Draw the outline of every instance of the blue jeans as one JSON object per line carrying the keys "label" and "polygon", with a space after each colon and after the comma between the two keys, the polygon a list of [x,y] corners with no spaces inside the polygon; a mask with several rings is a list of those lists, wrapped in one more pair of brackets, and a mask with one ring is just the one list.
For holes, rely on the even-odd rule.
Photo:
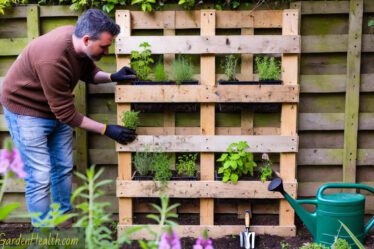
{"label": "blue jeans", "polygon": [[[50,119],[40,118],[16,114],[3,107],[5,116],[9,129],[10,133],[15,145],[20,152],[26,174],[25,183],[26,181],[26,202],[29,213],[41,213],[40,219],[45,218],[50,209],[51,202],[59,204],[61,212],[66,213],[73,209],[70,202],[72,185],[72,179],[73,159],[72,152],[73,130],[71,127],[54,119]],[[32,218],[33,226],[38,219]]]}

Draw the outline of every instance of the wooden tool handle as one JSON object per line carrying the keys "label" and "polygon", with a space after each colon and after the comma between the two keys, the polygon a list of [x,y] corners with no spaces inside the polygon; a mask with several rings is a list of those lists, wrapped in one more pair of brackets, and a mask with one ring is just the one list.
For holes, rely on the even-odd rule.
{"label": "wooden tool handle", "polygon": [[245,217],[245,227],[249,227],[250,223],[250,211],[248,210],[246,210]]}

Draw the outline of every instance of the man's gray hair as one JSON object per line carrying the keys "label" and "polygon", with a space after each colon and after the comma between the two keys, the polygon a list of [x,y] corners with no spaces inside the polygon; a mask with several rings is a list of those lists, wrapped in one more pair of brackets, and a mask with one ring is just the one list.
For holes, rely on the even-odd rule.
{"label": "man's gray hair", "polygon": [[102,11],[97,9],[89,9],[78,19],[75,31],[74,33],[76,37],[81,38],[85,35],[87,35],[94,40],[100,39],[100,34],[104,32],[108,32],[114,36],[118,35],[120,31],[120,27],[109,17]]}

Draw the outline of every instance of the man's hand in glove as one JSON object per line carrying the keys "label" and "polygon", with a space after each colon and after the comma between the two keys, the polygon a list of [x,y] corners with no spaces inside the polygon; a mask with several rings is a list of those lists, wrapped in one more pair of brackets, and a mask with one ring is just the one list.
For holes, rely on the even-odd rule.
{"label": "man's hand in glove", "polygon": [[126,67],[123,67],[117,72],[110,75],[111,80],[114,82],[124,81],[129,80],[136,80],[137,78],[137,76],[136,71],[131,68],[124,66]]}
{"label": "man's hand in glove", "polygon": [[126,145],[126,144],[131,142],[134,141],[137,135],[135,132],[135,130],[127,128],[122,126],[116,125],[106,125],[105,129],[103,132],[103,134],[116,141],[119,143]]}

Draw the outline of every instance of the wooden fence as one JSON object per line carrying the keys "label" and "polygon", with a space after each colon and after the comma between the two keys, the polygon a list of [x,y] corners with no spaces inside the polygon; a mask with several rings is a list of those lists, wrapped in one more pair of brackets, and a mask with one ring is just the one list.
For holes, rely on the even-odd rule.
{"label": "wooden fence", "polygon": [[[298,121],[299,147],[297,162],[298,197],[314,197],[317,188],[325,181],[343,181],[343,168],[352,175],[344,178],[348,181],[354,178],[356,182],[366,183],[373,186],[374,144],[374,94],[374,46],[374,29],[366,25],[367,21],[374,18],[374,1],[351,1],[359,4],[358,8],[351,7],[349,1],[306,1],[291,3],[289,7],[301,10],[300,95]],[[74,24],[79,13],[71,12],[66,6],[29,6],[27,7],[18,7],[4,16],[0,16],[0,78],[4,76],[11,64],[29,39],[47,32],[55,27],[66,24]],[[89,164],[95,164],[106,168],[104,177],[115,179],[117,175],[117,160],[114,142],[99,135],[82,132],[83,139],[75,145],[76,155],[81,156],[77,162],[82,171]],[[117,110],[114,100],[114,83],[101,86],[79,85],[82,98],[78,98],[82,109],[92,118],[102,122],[115,123]],[[354,110],[346,108],[347,74],[353,71],[357,72],[355,79],[360,78],[360,93],[348,91],[353,96],[347,97],[354,100],[359,106],[355,116],[358,128],[345,129],[345,114]],[[262,134],[264,129],[279,132],[281,116],[264,113],[254,114],[253,121],[254,125],[253,130],[254,134]],[[216,120],[218,133],[232,127],[241,127],[241,113],[216,113]],[[186,126],[199,130],[200,121],[198,116],[178,112],[175,116],[175,133],[178,134]],[[168,122],[162,113],[143,115],[141,133],[152,127],[159,127]],[[15,182],[9,187],[5,198],[6,202],[23,199],[23,183]],[[279,211],[277,206],[267,202],[257,202],[252,208],[253,214],[275,214]],[[102,59],[98,64],[104,70],[115,72],[116,66],[114,48],[111,48],[111,55]],[[106,188],[108,195],[105,199],[113,203],[111,208],[114,213],[118,212],[117,200],[115,196],[115,184]],[[218,213],[238,213],[238,205],[227,204],[216,209]],[[254,34],[280,34],[281,31],[276,29],[265,30],[255,24]],[[163,34],[163,30],[155,30],[151,27],[147,30],[138,30],[137,34],[148,35]],[[357,160],[352,160],[354,164],[344,163],[344,155],[349,155],[352,150],[357,152]],[[182,214],[196,212],[191,208],[195,204],[185,204],[177,211]],[[366,211],[374,214],[374,198],[368,195]],[[8,135],[3,116],[0,117],[1,140]],[[352,68],[348,71],[348,58],[360,61],[361,68]],[[357,147],[351,143],[344,146],[345,132],[348,137],[357,136]],[[145,206],[133,204],[139,214],[152,211]],[[349,39],[356,34],[361,38],[361,47]],[[241,30],[218,31],[221,34],[240,34]],[[362,51],[355,51],[354,56],[348,57],[348,52],[351,47]],[[350,17],[350,9],[363,12]],[[349,23],[362,23],[361,31]],[[185,34],[193,34],[193,30],[186,30]],[[275,164],[280,160],[275,158]],[[350,170],[355,168],[356,172]]]}

